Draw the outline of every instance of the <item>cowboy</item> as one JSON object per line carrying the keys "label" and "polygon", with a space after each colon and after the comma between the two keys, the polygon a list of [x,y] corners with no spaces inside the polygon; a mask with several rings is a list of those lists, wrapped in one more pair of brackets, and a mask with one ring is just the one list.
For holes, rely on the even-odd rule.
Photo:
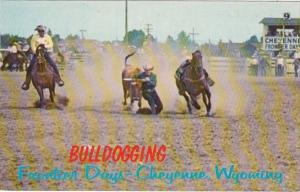
{"label": "cowboy", "polygon": [[155,89],[157,81],[156,73],[155,75],[152,71],[154,68],[153,66],[148,64],[143,67],[144,70],[145,71],[139,74],[138,74],[136,78],[141,80],[142,84],[142,94],[145,100],[147,100],[151,108],[152,115],[153,114],[158,114],[162,111],[163,107],[163,105]]}
{"label": "cowboy", "polygon": [[281,54],[280,52],[277,56],[277,60],[276,61],[277,65],[276,67],[277,71],[276,76],[284,76],[284,59],[282,55]]}
{"label": "cowboy", "polygon": [[[180,66],[176,71],[175,79],[176,78],[182,80],[183,80],[183,74],[187,66],[189,66],[191,63],[191,59],[187,58],[184,62],[180,64]],[[209,86],[213,86],[215,82],[209,77],[209,75],[205,69],[203,67],[203,69],[205,76],[206,79]]]}
{"label": "cowboy", "polygon": [[293,64],[294,64],[295,77],[298,77],[298,70],[300,66],[300,48],[299,46],[294,54],[294,60]]}
{"label": "cowboy", "polygon": [[36,50],[39,45],[44,45],[44,46],[47,50],[44,56],[49,65],[52,67],[57,76],[58,77],[57,82],[59,86],[63,86],[65,84],[64,83],[61,78],[58,70],[56,65],[52,59],[49,54],[52,52],[53,52],[53,42],[51,38],[48,34],[45,34],[46,30],[46,27],[41,25],[40,25],[36,27],[35,31],[39,32],[37,33],[39,34],[34,34],[31,39],[30,45],[33,53],[34,53],[34,55],[27,70],[26,77],[26,79],[22,86],[22,89],[27,90],[29,89],[29,87],[31,79],[31,71],[33,66],[36,62],[37,57],[36,54]]}

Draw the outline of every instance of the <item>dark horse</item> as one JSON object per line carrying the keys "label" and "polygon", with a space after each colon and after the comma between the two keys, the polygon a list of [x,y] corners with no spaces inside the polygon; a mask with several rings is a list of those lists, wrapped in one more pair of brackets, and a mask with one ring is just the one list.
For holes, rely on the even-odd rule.
{"label": "dark horse", "polygon": [[[12,70],[20,71],[24,71],[24,63],[25,65],[26,70],[27,68],[28,60],[25,54],[24,54],[19,51],[16,53],[9,53],[4,57],[3,62],[3,66],[2,64],[1,69],[2,71],[7,70],[14,71]],[[5,66],[8,65],[8,67]]]}
{"label": "dark horse", "polygon": [[201,94],[202,94],[202,98],[204,103],[206,107],[207,114],[208,116],[210,115],[211,105],[211,94],[207,80],[205,77],[205,75],[202,62],[202,57],[201,52],[198,50],[193,53],[192,52],[192,57],[191,64],[186,67],[183,72],[182,77],[181,79],[177,78],[175,78],[176,80],[176,84],[179,91],[179,94],[183,96],[186,100],[189,113],[192,113],[192,109],[190,103],[190,98],[192,102],[192,104],[196,109],[200,110],[200,106],[197,101],[197,97]]}
{"label": "dark horse", "polygon": [[54,102],[55,88],[55,84],[57,77],[52,68],[47,62],[44,56],[45,50],[45,49],[44,45],[39,45],[36,50],[36,54],[37,58],[36,63],[34,63],[31,73],[31,76],[32,82],[38,93],[40,98],[40,106],[41,108],[45,108],[45,102],[43,89],[44,89],[48,88],[50,93],[50,98],[52,102]]}

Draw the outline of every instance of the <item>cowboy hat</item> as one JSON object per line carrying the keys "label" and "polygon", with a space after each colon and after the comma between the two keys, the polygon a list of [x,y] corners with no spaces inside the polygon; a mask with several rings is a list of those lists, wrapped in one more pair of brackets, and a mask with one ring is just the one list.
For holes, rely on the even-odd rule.
{"label": "cowboy hat", "polygon": [[45,32],[46,31],[46,27],[42,25],[38,25],[35,29],[35,31],[44,31]]}
{"label": "cowboy hat", "polygon": [[146,65],[142,68],[146,71],[150,71],[154,69],[154,66],[153,66],[149,64]]}

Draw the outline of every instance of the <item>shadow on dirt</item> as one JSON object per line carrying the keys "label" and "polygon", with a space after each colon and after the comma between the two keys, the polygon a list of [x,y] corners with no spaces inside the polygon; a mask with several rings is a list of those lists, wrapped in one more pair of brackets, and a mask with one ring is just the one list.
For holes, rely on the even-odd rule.
{"label": "shadow on dirt", "polygon": [[[52,103],[50,99],[45,99],[45,103],[46,103],[45,109],[49,110],[52,109],[56,109],[63,110],[68,104],[70,100],[65,96],[56,95],[54,98],[54,103]],[[35,108],[39,108],[40,106],[40,101],[38,100],[34,102],[34,106]]]}

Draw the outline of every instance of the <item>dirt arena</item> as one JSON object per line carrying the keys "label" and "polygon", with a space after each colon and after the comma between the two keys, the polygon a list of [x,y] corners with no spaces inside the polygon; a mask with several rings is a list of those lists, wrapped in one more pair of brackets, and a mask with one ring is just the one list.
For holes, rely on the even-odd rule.
{"label": "dirt arena", "polygon": [[[164,45],[148,45],[143,51],[128,60],[133,65],[153,64],[158,80],[157,90],[164,105],[162,113],[157,116],[135,114],[122,105],[123,97],[121,75],[125,57],[130,51],[121,46],[103,46],[93,40],[77,44],[87,51],[82,60],[69,60],[61,74],[66,84],[63,88],[57,87],[56,92],[60,97],[66,97],[70,100],[66,107],[58,105],[47,110],[35,109],[34,104],[38,98],[36,90],[31,86],[30,91],[24,91],[20,88],[25,76],[25,72],[0,72],[0,189],[15,190],[122,190],[281,190],[300,190],[300,80],[291,76],[281,77],[267,77],[261,78],[248,76],[245,58],[221,58],[205,57],[205,66],[216,83],[211,89],[212,93],[213,117],[207,117],[204,105],[200,99],[201,111],[193,110],[193,114],[188,115],[184,98],[178,95],[174,79],[174,73],[177,67],[189,53],[174,50]],[[240,184],[213,179],[204,181],[200,180],[176,180],[171,186],[160,180],[144,181],[130,179],[114,184],[99,179],[91,181],[81,179],[75,182],[69,181],[28,181],[18,182],[17,177],[17,165],[28,165],[35,170],[47,170],[57,167],[70,170],[76,167],[81,169],[82,165],[78,163],[68,163],[69,150],[73,144],[84,145],[96,145],[137,144],[142,145],[163,144],[167,145],[167,159],[162,163],[155,163],[156,169],[169,170],[210,170],[217,164],[227,166],[234,164],[241,170],[271,170],[284,172],[284,182],[280,185],[271,180],[242,180]],[[123,170],[136,168],[136,164],[107,163],[106,170]],[[149,106],[144,99],[142,106]]]}

